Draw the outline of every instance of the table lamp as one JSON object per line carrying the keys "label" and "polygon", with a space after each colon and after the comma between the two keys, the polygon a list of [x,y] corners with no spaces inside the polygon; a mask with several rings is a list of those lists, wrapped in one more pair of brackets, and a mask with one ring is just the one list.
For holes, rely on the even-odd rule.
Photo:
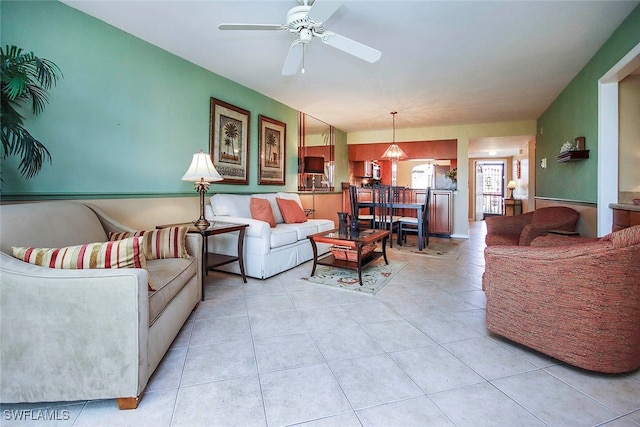
{"label": "table lamp", "polygon": [[510,180],[507,185],[507,189],[509,189],[511,193],[510,194],[510,199],[514,199],[513,192],[514,190],[517,186],[517,184],[515,180]]}
{"label": "table lamp", "polygon": [[194,226],[201,230],[207,229],[210,225],[209,221],[205,219],[204,210],[204,195],[208,190],[211,182],[220,181],[224,179],[217,171],[212,163],[210,155],[201,151],[193,155],[192,161],[186,173],[182,178],[183,181],[189,181],[194,182],[195,190],[200,193],[200,218],[193,222]]}

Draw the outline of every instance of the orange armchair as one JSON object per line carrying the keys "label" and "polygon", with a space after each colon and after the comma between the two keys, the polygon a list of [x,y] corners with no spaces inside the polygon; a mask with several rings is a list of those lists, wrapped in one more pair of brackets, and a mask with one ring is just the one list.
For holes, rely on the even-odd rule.
{"label": "orange armchair", "polygon": [[522,215],[489,217],[485,219],[487,229],[487,233],[485,239],[486,246],[503,245],[529,246],[536,237],[547,235],[550,230],[574,231],[580,216],[578,212],[573,209],[566,207],[546,207]]}
{"label": "orange armchair", "polygon": [[489,331],[580,368],[605,373],[621,373],[640,368],[640,225],[615,232],[597,240],[565,239],[577,244],[551,247],[489,246],[485,249],[485,268],[482,284],[487,300],[486,311],[486,323]]}

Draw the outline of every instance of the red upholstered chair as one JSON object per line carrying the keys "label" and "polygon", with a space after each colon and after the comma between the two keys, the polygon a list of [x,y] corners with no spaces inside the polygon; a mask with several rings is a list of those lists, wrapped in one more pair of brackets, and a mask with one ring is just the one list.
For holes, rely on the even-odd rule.
{"label": "red upholstered chair", "polygon": [[546,207],[525,214],[512,216],[499,216],[486,218],[487,234],[485,240],[486,246],[503,245],[510,245],[529,246],[535,237],[547,235],[550,230],[574,231],[580,216],[578,212],[573,209],[566,207]]}
{"label": "red upholstered chair", "polygon": [[488,246],[485,250],[485,268],[482,284],[487,300],[486,311],[486,323],[489,331],[580,368],[607,373],[619,373],[632,371],[640,367],[640,226],[634,226],[610,234],[600,239],[563,239],[567,243],[576,243],[560,246]]}

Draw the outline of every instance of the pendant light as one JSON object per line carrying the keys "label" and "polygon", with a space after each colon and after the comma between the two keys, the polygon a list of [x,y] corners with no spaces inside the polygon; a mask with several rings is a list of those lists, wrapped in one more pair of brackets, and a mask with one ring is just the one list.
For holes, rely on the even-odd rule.
{"label": "pendant light", "polygon": [[393,111],[390,113],[392,116],[392,127],[393,131],[392,136],[392,144],[386,149],[381,158],[383,159],[392,160],[392,186],[397,186],[397,160],[402,160],[408,158],[407,154],[396,144],[395,139],[395,117],[398,111]]}

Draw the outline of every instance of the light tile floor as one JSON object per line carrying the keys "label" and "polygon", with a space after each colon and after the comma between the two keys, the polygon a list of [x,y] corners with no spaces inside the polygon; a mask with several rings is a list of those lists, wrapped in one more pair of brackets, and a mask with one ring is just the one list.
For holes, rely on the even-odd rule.
{"label": "light tile floor", "polygon": [[[251,280],[244,286],[238,276],[216,273],[209,274],[205,300],[188,320],[152,378],[137,411],[119,411],[114,400],[48,404],[2,405],[2,426],[30,425],[109,426],[276,426],[295,425],[318,426],[617,426],[640,426],[640,371],[625,375],[600,375],[576,369],[488,333],[484,323],[484,295],[480,288],[483,269],[484,222],[471,223],[470,238],[462,243],[461,256],[455,261],[390,253],[391,260],[409,261],[406,267],[375,297],[302,283],[296,279],[309,275],[310,262],[265,281]],[[49,422],[12,420],[16,410],[44,409],[68,420]]]}

